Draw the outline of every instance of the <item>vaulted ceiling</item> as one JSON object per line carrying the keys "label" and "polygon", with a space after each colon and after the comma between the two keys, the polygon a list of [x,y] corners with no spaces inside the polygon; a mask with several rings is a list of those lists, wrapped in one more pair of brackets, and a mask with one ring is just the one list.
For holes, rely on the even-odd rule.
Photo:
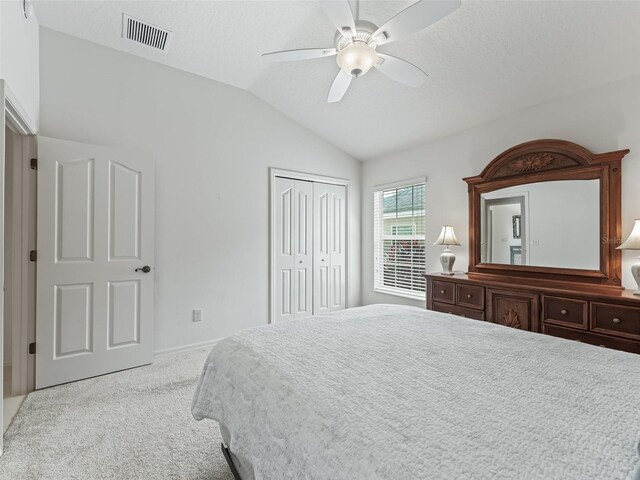
{"label": "vaulted ceiling", "polygon": [[[640,2],[608,1],[486,1],[464,0],[459,10],[416,35],[379,48],[383,52],[402,57],[426,71],[430,78],[417,89],[398,84],[374,70],[353,82],[341,103],[326,104],[326,96],[338,69],[334,57],[293,63],[266,64],[259,54],[276,50],[310,47],[332,47],[335,30],[316,0],[298,1],[49,1],[34,1],[36,14],[43,26],[238,87],[246,89],[354,157],[365,160],[408,147],[477,125],[502,115],[640,73]],[[122,39],[122,12],[173,31],[169,52],[162,52]],[[360,18],[380,25],[413,2],[402,0],[361,0]]]}

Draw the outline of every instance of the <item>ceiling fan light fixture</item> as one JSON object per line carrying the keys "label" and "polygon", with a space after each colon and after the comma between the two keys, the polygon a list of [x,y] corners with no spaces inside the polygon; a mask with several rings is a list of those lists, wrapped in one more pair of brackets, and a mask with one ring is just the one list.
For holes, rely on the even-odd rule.
{"label": "ceiling fan light fixture", "polygon": [[[359,18],[359,6],[360,0],[320,0],[323,10],[337,30],[334,36],[335,48],[326,49],[314,48],[288,50],[266,53],[261,56],[269,61],[283,61],[304,60],[332,56],[336,56],[337,63],[340,68],[332,84],[327,97],[327,103],[335,103],[343,98],[354,78],[364,75],[373,67],[391,79],[412,87],[416,87],[423,83],[427,74],[415,65],[392,55],[376,52],[377,48],[422,30],[450,14],[461,5],[461,0],[417,0],[385,23],[380,27],[373,23]],[[355,16],[351,6],[355,2]]]}
{"label": "ceiling fan light fixture", "polygon": [[344,72],[356,77],[366,74],[379,60],[378,54],[374,48],[366,43],[358,41],[356,41],[341,49],[336,58],[337,63]]}

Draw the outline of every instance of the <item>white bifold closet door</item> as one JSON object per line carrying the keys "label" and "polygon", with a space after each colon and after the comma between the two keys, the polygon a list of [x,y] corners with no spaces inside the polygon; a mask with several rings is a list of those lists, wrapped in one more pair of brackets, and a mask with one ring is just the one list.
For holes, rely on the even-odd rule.
{"label": "white bifold closet door", "polygon": [[313,309],[315,314],[325,313],[345,308],[346,279],[345,272],[345,243],[346,239],[345,198],[346,191],[345,186],[314,183],[314,257],[314,265],[313,269],[314,275]]}
{"label": "white bifold closet door", "polygon": [[313,313],[312,256],[313,252],[312,247],[313,183],[277,177],[275,181],[275,225],[275,273],[274,282],[275,294],[274,299],[276,303],[274,310],[276,314],[274,321],[309,316]]}
{"label": "white bifold closet door", "polygon": [[345,210],[346,190],[344,186],[325,184],[280,177],[276,177],[274,184],[274,236],[274,269],[272,281],[274,307],[273,321],[299,318],[344,308],[346,291],[345,258],[346,228]]}

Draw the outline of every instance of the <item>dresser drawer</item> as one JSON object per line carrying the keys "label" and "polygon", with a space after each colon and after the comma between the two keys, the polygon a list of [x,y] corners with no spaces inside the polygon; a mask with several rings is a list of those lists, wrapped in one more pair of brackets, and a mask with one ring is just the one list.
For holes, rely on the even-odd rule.
{"label": "dresser drawer", "polygon": [[456,305],[433,302],[433,310],[439,312],[452,314],[467,318],[478,320],[484,320],[485,316],[484,311],[477,310],[464,307]]}
{"label": "dresser drawer", "polygon": [[588,302],[581,300],[561,298],[559,297],[543,296],[543,322],[569,326],[586,330],[588,329]]}
{"label": "dresser drawer", "polygon": [[632,353],[640,354],[640,342],[635,342],[628,340],[606,336],[574,329],[561,327],[553,325],[545,324],[543,327],[543,333],[558,337],[581,342],[602,347],[625,351]]}
{"label": "dresser drawer", "polygon": [[591,331],[603,333],[640,340],[640,309],[631,307],[602,303],[591,302]]}
{"label": "dresser drawer", "polygon": [[434,301],[436,301],[454,304],[455,302],[455,283],[438,281],[433,280],[432,283],[432,290],[431,294]]}
{"label": "dresser drawer", "polygon": [[476,309],[484,310],[485,304],[485,291],[484,287],[471,285],[457,284],[456,287],[456,301],[457,305],[463,306]]}

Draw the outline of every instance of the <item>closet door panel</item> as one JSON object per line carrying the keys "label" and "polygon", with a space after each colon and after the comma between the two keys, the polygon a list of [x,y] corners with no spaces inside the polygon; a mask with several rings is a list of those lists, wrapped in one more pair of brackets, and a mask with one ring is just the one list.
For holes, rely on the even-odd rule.
{"label": "closet door panel", "polygon": [[346,234],[346,221],[345,217],[346,213],[346,187],[334,185],[329,189],[330,223],[329,231],[330,235],[329,247],[330,267],[331,272],[330,307],[331,311],[340,310],[345,308],[346,285],[345,264],[346,258],[345,252]]}
{"label": "closet door panel", "polygon": [[313,182],[295,181],[295,226],[294,230],[295,252],[294,260],[295,282],[295,301],[294,305],[296,318],[313,315],[313,187]]}
{"label": "closet door panel", "polygon": [[274,211],[275,215],[274,224],[275,233],[274,238],[274,272],[273,287],[276,291],[273,297],[275,304],[273,321],[286,320],[294,317],[295,311],[296,283],[294,266],[295,266],[296,241],[295,230],[295,212],[296,208],[295,193],[295,180],[277,177],[274,183]]}
{"label": "closet door panel", "polygon": [[314,227],[313,258],[313,277],[314,281],[313,310],[314,314],[319,314],[331,312],[330,307],[331,303],[330,296],[331,283],[330,260],[330,242],[331,238],[330,229],[330,193],[329,189],[330,185],[318,183],[313,183],[314,198],[313,207],[314,211],[313,216]]}
{"label": "closet door panel", "polygon": [[345,308],[346,286],[345,257],[346,241],[346,187],[319,183],[314,183],[314,306],[314,314],[320,314]]}

